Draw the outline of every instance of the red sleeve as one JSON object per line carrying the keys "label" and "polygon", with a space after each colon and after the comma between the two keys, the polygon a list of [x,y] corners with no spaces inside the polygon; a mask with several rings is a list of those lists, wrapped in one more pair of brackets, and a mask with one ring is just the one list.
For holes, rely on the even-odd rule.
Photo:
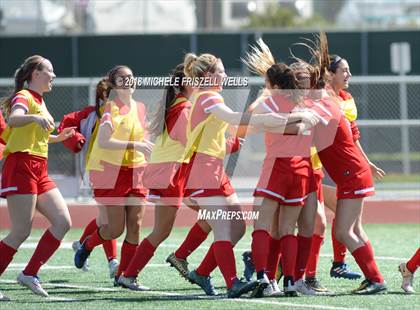
{"label": "red sleeve", "polygon": [[170,110],[166,117],[166,125],[168,130],[169,136],[173,139],[178,141],[185,146],[187,142],[186,130],[189,117],[190,104],[186,103],[181,103],[171,109]]}
{"label": "red sleeve", "polygon": [[[85,137],[79,132],[76,132],[73,136],[67,139],[62,142],[64,146],[70,150],[75,153],[78,153],[82,148],[86,141]],[[80,143],[80,147],[79,145]]]}
{"label": "red sleeve", "polygon": [[326,126],[330,121],[333,117],[333,111],[330,111],[329,106],[320,102],[313,102],[313,104],[311,108],[311,111],[317,115],[320,119],[321,123]]}
{"label": "red sleeve", "polygon": [[20,94],[16,94],[13,98],[11,102],[11,111],[13,108],[18,106],[22,108],[27,112],[29,111],[29,103],[27,99],[24,95]]}
{"label": "red sleeve", "polygon": [[274,113],[279,112],[279,108],[278,106],[273,98],[273,96],[269,96],[262,102],[262,106],[266,109],[267,112]]}
{"label": "red sleeve", "polygon": [[353,141],[356,141],[360,139],[361,135],[358,127],[356,121],[354,121],[350,122],[350,123],[353,139]]}
{"label": "red sleeve", "polygon": [[239,138],[231,136],[227,139],[226,140],[226,151],[228,154],[238,152],[240,148],[241,147]]}
{"label": "red sleeve", "polygon": [[[7,125],[3,117],[2,113],[0,113],[0,136],[1,136],[3,132],[6,128]],[[0,138],[0,144],[6,145],[4,144],[6,144],[4,140]]]}
{"label": "red sleeve", "polygon": [[91,106],[89,106],[84,109],[80,111],[77,111],[69,113],[63,116],[63,119],[62,119],[58,128],[57,131],[60,132],[65,128],[70,127],[77,127],[76,131],[80,131],[80,124],[83,119],[87,118],[90,113],[94,111],[95,111],[95,107]]}
{"label": "red sleeve", "polygon": [[200,104],[205,113],[210,113],[210,110],[219,105],[224,103],[223,97],[218,93],[214,92],[215,93],[210,93],[201,95],[198,100],[197,104]]}

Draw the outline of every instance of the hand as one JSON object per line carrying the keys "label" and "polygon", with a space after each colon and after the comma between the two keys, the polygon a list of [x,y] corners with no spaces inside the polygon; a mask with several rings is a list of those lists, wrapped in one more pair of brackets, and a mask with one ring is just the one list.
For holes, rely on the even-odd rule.
{"label": "hand", "polygon": [[287,119],[279,114],[275,113],[269,113],[267,114],[263,114],[264,120],[264,126],[269,127],[276,127],[281,126],[286,124]]}
{"label": "hand", "polygon": [[40,125],[44,130],[48,131],[52,131],[55,127],[54,121],[51,119],[47,117],[39,115],[33,115],[34,121]]}
{"label": "hand", "polygon": [[374,176],[375,179],[379,180],[383,178],[386,174],[382,169],[378,167],[374,164],[373,163],[369,163],[370,168],[373,176]]}
{"label": "hand", "polygon": [[145,139],[144,138],[143,142],[135,142],[134,145],[134,149],[142,153],[146,156],[146,158],[150,157],[154,144],[151,142]]}
{"label": "hand", "polygon": [[71,137],[75,134],[75,129],[78,127],[66,127],[68,128],[64,128],[57,136],[57,141],[61,142],[65,140],[66,140]]}

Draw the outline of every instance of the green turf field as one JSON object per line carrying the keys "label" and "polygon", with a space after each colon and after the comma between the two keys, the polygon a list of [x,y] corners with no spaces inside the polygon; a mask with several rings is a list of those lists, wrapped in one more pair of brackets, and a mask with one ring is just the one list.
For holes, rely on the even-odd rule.
{"label": "green turf field", "polygon": [[[401,280],[396,268],[403,258],[408,258],[413,254],[420,242],[420,225],[405,224],[401,225],[365,225],[374,247],[379,267],[388,283],[389,291],[387,295],[371,296],[349,296],[349,291],[357,287],[359,282],[329,278],[329,271],[332,251],[329,233],[322,249],[318,275],[323,285],[338,293],[335,297],[309,297],[287,298],[283,297],[256,299],[242,298],[233,300],[224,298],[225,289],[223,279],[219,271],[215,272],[214,277],[220,296],[211,298],[206,297],[199,287],[193,286],[182,279],[173,268],[166,266],[165,259],[180,243],[186,234],[187,229],[175,229],[172,235],[157,251],[149,266],[143,270],[140,279],[143,284],[153,288],[151,292],[135,292],[113,287],[108,275],[108,269],[102,248],[96,248],[90,259],[90,271],[84,272],[73,268],[73,252],[69,246],[70,242],[78,238],[81,230],[72,230],[64,239],[64,248],[60,249],[39,274],[45,288],[51,297],[47,299],[35,296],[28,289],[17,286],[15,279],[34,250],[33,247],[41,235],[42,231],[34,231],[25,245],[16,255],[13,263],[0,279],[0,290],[13,300],[9,302],[0,302],[0,309],[102,309],[197,309],[277,309],[281,307],[291,309],[415,309],[420,307],[420,280],[415,279],[415,289],[419,292],[414,295],[404,295],[400,288]],[[236,254],[238,271],[241,275],[243,268],[241,258],[242,251],[250,246],[250,236],[251,228],[249,227],[246,237],[238,244]],[[190,266],[197,266],[210,242],[206,242],[198,251],[189,257]],[[353,267],[357,268],[353,259],[348,255],[348,261]],[[0,236],[4,237],[6,231],[1,231]],[[148,231],[144,230],[142,236],[146,235]]]}

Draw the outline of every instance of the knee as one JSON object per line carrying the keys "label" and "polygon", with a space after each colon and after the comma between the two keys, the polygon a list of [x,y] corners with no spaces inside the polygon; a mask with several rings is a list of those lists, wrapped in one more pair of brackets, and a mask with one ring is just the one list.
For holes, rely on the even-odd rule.
{"label": "knee", "polygon": [[103,237],[108,240],[116,239],[122,235],[124,231],[124,227],[123,226],[121,227],[113,227],[113,228],[108,230],[108,233],[104,233]]}
{"label": "knee", "polygon": [[281,238],[282,237],[288,235],[294,235],[295,231],[295,227],[294,226],[282,225],[282,228],[281,226],[279,233]]}
{"label": "knee", "polygon": [[31,229],[30,227],[22,227],[22,228],[14,230],[13,228],[9,235],[9,239],[12,239],[14,242],[19,244],[20,245],[22,243],[29,237]]}
{"label": "knee", "polygon": [[334,234],[336,239],[340,242],[343,243],[345,243],[345,240],[348,238],[349,234],[348,230],[341,228],[337,228],[337,226],[335,226]]}

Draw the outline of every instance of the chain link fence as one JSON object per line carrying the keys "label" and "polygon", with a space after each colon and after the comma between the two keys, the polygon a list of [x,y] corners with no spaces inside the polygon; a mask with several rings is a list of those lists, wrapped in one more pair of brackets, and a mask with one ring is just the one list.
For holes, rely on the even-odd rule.
{"label": "chain link fence", "polygon": [[[420,76],[374,76],[364,77],[358,76],[351,79],[349,91],[354,97],[358,110],[358,124],[362,134],[361,143],[369,158],[389,174],[405,175],[410,177],[415,187],[420,187]],[[95,87],[99,78],[57,78],[54,82],[53,91],[45,95],[45,101],[51,114],[58,123],[64,114],[81,109],[95,101]],[[262,134],[249,135],[245,143],[236,159],[231,161],[234,165],[233,178],[237,180],[239,186],[249,178],[254,180],[258,177],[265,152],[264,140]],[[76,181],[80,176],[79,158],[66,149],[60,143],[51,145],[49,155],[49,173],[62,179],[71,178]],[[248,87],[242,88],[224,89],[223,94],[226,104],[236,111],[244,111],[247,105],[255,99],[259,91],[263,86],[263,80],[259,78],[249,78]],[[151,89],[139,88],[134,95],[135,99],[144,102],[149,111],[155,109],[163,94],[163,89]],[[0,98],[9,95],[13,88],[13,79],[0,79]],[[81,192],[77,189],[71,190],[73,196]]]}

